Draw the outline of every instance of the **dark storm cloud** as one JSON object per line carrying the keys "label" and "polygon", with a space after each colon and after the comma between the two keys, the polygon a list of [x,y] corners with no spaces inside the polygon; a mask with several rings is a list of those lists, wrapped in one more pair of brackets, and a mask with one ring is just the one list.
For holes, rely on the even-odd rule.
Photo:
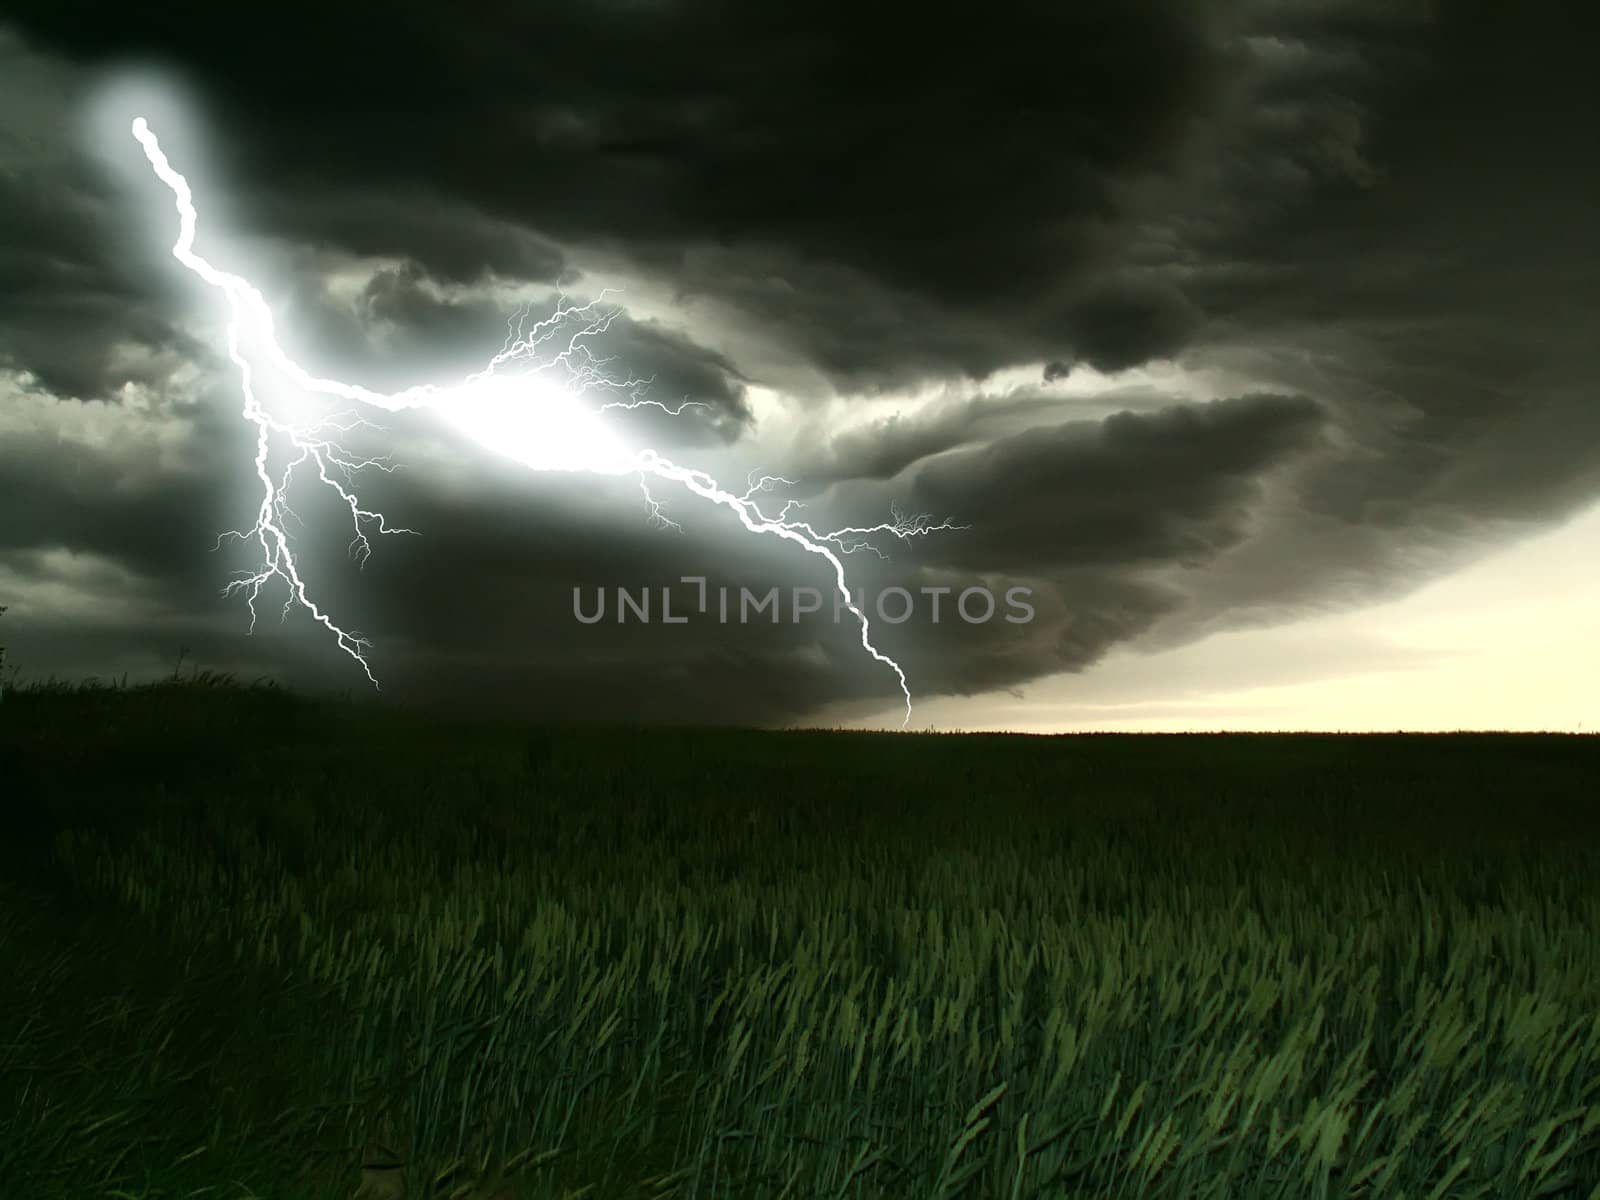
{"label": "dark storm cloud", "polygon": [[328,190],[310,193],[273,192],[262,214],[270,225],[291,231],[302,244],[363,256],[404,259],[443,283],[476,283],[495,276],[516,280],[552,284],[561,279],[566,265],[561,250],[512,222],[491,219],[470,209],[445,205],[428,189],[409,195],[357,186],[342,194]]}
{"label": "dark storm cloud", "polygon": [[[380,653],[386,695],[403,701],[552,718],[789,723],[836,702],[871,713],[899,702],[894,674],[861,654],[857,627],[848,611],[834,622],[829,573],[812,558],[724,533],[711,541],[619,523],[615,512],[582,516],[554,505],[553,485],[540,485],[543,498],[486,496],[466,515],[415,495],[406,519],[453,531],[376,557],[362,574],[366,616],[372,629],[424,633],[414,651]],[[874,642],[908,665],[913,689],[922,696],[1018,687],[1047,673],[1083,669],[1183,604],[1181,592],[1120,567],[1071,568],[1004,574],[927,566],[939,553],[896,549],[892,561],[861,554],[851,559],[851,580],[874,623]],[[1004,614],[1006,589],[1021,587],[1034,612],[1027,623],[965,622],[957,613],[955,595],[973,586],[989,588]],[[877,597],[890,586],[920,594],[919,617],[899,625],[882,618]],[[618,622],[614,588],[652,595],[653,624]],[[726,587],[733,617],[726,624],[696,609],[697,588],[682,577],[704,576],[711,596]],[[761,597],[778,588],[780,621],[761,614],[739,621],[740,589]],[[822,593],[823,611],[795,622],[790,597],[798,586]],[[573,616],[573,588],[580,588],[585,611],[595,613],[599,588],[607,593],[604,621],[583,625]],[[661,590],[670,589],[679,626],[662,623]],[[923,587],[945,587],[937,622]]]}
{"label": "dark storm cloud", "polygon": [[921,467],[911,479],[917,509],[960,514],[962,521],[982,531],[981,537],[952,537],[934,544],[929,553],[939,561],[980,570],[1022,570],[1079,565],[1124,564],[1197,566],[1244,539],[1261,500],[1258,478],[1296,452],[1312,447],[1326,419],[1316,404],[1302,397],[1251,395],[1199,405],[1177,405],[1151,414],[1119,413],[1100,422],[1072,422],[1002,438],[982,447],[944,456]]}
{"label": "dark storm cloud", "polygon": [[1073,346],[1080,360],[1107,374],[1139,366],[1153,359],[1172,356],[1182,349],[1202,320],[1201,314],[1174,286],[1165,283],[1116,280],[1098,286],[1073,305],[1067,320],[1073,331]]}
{"label": "dark storm cloud", "polygon": [[[855,627],[807,619],[803,624],[660,627],[640,627],[632,637],[625,630],[576,627],[569,612],[551,612],[566,631],[567,654],[524,637],[513,651],[432,652],[398,661],[385,682],[386,693],[411,702],[559,720],[584,719],[773,724],[802,723],[828,704],[863,713],[898,711],[898,685],[888,669],[862,659]],[[1011,586],[1032,586],[1036,618],[1027,625],[967,625],[949,613],[954,601],[945,596],[942,623],[875,627],[876,643],[909,665],[910,686],[919,698],[1018,688],[1050,672],[1082,670],[1100,659],[1109,648],[1141,633],[1183,602],[1180,594],[1145,581],[1098,572],[1082,576],[1009,581]],[[770,576],[748,582],[759,593],[773,582]],[[907,576],[901,584],[915,589],[918,579]]]}
{"label": "dark storm cloud", "polygon": [[[77,171],[42,175],[0,161],[0,363],[34,376],[41,388],[53,394],[87,399],[103,397],[128,381],[149,382],[163,377],[186,356],[200,350],[172,328],[164,312],[107,235],[109,198],[104,183]],[[126,352],[130,345],[146,352],[131,362]]]}
{"label": "dark storm cloud", "polygon": [[[1262,499],[1254,481],[1316,444],[1326,416],[1315,404],[1297,397],[1249,396],[1068,424],[932,459],[913,474],[914,497],[923,508],[980,510],[973,531],[943,533],[905,549],[889,539],[891,561],[859,555],[851,560],[852,581],[873,603],[884,587],[948,587],[938,624],[924,600],[920,618],[902,625],[874,618],[876,643],[910,665],[918,694],[964,694],[1021,686],[1046,674],[1084,669],[1185,606],[1185,592],[1146,573],[1173,563],[1200,566],[1242,539]],[[894,679],[862,657],[850,627],[819,618],[796,623],[632,625],[579,626],[571,613],[570,589],[581,586],[587,606],[595,588],[674,588],[680,606],[693,591],[678,582],[686,574],[733,588],[827,587],[828,580],[806,558],[723,536],[712,543],[639,528],[631,534],[607,517],[556,516],[554,495],[484,498],[469,523],[414,501],[406,519],[454,532],[367,567],[373,596],[396,625],[420,623],[428,630],[426,654],[396,662],[390,693],[547,717],[581,712],[627,719],[785,722],[841,699],[870,710],[894,703]],[[1022,586],[1034,611],[1027,623],[968,623],[956,616],[954,595],[977,585],[998,596]],[[782,685],[751,687],[756,677]]]}
{"label": "dark storm cloud", "polygon": [[1061,408],[1061,398],[1027,393],[1000,397],[983,396],[931,405],[913,414],[897,412],[836,434],[813,437],[796,449],[793,471],[798,477],[796,487],[806,495],[838,482],[851,480],[890,481],[920,460],[979,441],[1013,422]]}
{"label": "dark storm cloud", "polygon": [[973,404],[964,404],[925,419],[910,418],[897,414],[874,422],[870,426],[833,437],[813,455],[801,473],[807,485],[822,485],[842,479],[890,480],[911,465],[923,459],[971,442],[975,435]]}
{"label": "dark storm cloud", "polygon": [[[776,260],[759,301],[801,350],[842,376],[889,379],[950,366],[978,375],[1020,358],[1058,354],[1110,362],[1177,349],[1192,322],[1171,280],[1151,289],[1116,286],[1130,185],[1172,166],[1197,115],[1215,111],[1229,93],[1232,66],[1220,43],[1227,12],[1177,0],[1108,0],[1068,5],[1027,0],[975,19],[907,22],[905,13],[837,1],[797,8],[734,2],[522,7],[458,5],[445,23],[352,6],[276,7],[268,20],[209,4],[179,2],[154,12],[24,2],[12,12],[31,37],[89,63],[168,62],[197,83],[229,140],[230,167],[252,191],[333,198],[351,189],[446,202],[563,242],[609,244],[689,286],[751,302],[749,282],[695,273],[686,253],[710,245]],[[330,222],[310,204],[300,216],[280,207],[281,233],[342,237],[354,248],[399,243],[392,207]],[[904,307],[917,323],[850,353],[849,335],[868,305]],[[856,283],[821,312],[813,290],[782,286],[816,263]]]}
{"label": "dark storm cloud", "polygon": [[[0,550],[40,550],[58,547],[94,553],[122,563],[138,571],[195,579],[207,565],[205,552],[217,539],[216,517],[227,505],[226,471],[215,466],[206,472],[202,458],[197,469],[153,469],[150,463],[40,432],[7,430],[0,439]],[[242,442],[228,450],[246,450]]]}
{"label": "dark storm cloud", "polygon": [[[1047,389],[1022,388],[1014,391],[931,402],[910,413],[898,411],[832,434],[826,429],[812,430],[792,450],[792,462],[785,470],[796,477],[795,493],[809,496],[839,482],[893,480],[921,461],[958,448],[983,444],[1044,426],[1046,431],[1089,400],[1084,397],[1071,398]],[[1127,408],[1134,411],[1170,407],[1183,399],[1153,386],[1123,384],[1106,388],[1092,397],[1093,406],[1099,410]]]}
{"label": "dark storm cloud", "polygon": [[[302,250],[293,334],[320,359],[401,375],[416,362],[473,361],[498,347],[507,314],[475,284],[580,280],[590,258],[639,266],[727,335],[713,353],[689,333],[621,317],[602,348],[625,374],[656,377],[652,398],[713,404],[651,434],[709,445],[752,430],[744,389],[784,354],[841,388],[868,390],[1043,365],[1043,384],[1173,356],[1226,374],[1230,399],[1085,420],[1062,394],[985,395],[801,436],[782,472],[808,478],[798,492],[844,524],[882,519],[871,505],[899,498],[974,527],[855,564],[862,582],[1027,583],[1039,613],[1029,626],[880,626],[879,643],[907,660],[919,695],[1018,687],[1164,630],[1170,639],[1397,593],[1511,535],[1569,514],[1600,492],[1600,432],[1592,399],[1600,312],[1596,88],[1574,8],[1456,0],[1431,14],[1382,3],[1021,3],[911,21],[880,6],[689,3],[454,8],[447,20],[417,7],[279,6],[268,15],[199,2],[134,9],[26,0],[9,8],[30,44],[85,66],[163,60],[195,83],[254,232]],[[408,484],[378,480],[385,506],[426,538],[386,544],[348,596],[395,692],[573,715],[782,721],[837,700],[893,704],[893,685],[839,629],[575,629],[567,607],[573,584],[632,584],[731,569],[723,540],[648,532],[641,508],[585,514],[552,482],[458,495],[421,470]],[[56,395],[99,395],[217,355],[173,333],[181,303],[153,288],[101,177],[55,162],[0,171],[0,353]],[[76,544],[128,567],[206,637],[218,565],[199,555],[238,504],[238,458],[211,425],[194,442],[211,473],[164,479],[69,455],[32,434],[0,454],[0,532],[13,574],[58,587],[40,548]],[[330,294],[319,272],[356,255],[389,260],[353,305]],[[814,583],[807,563],[761,551],[736,583]]]}
{"label": "dark storm cloud", "polygon": [[1345,184],[1316,189],[1295,205],[1262,212],[1194,244],[1210,265],[1194,274],[1188,293],[1209,314],[1211,336],[1265,383],[1317,395],[1339,411],[1344,452],[1307,465],[1287,505],[1217,572],[1195,582],[1191,608],[1167,635],[1177,640],[1232,623],[1277,620],[1396,596],[1515,538],[1573,515],[1600,496],[1600,423],[1592,399],[1600,352],[1592,332],[1600,323],[1600,158],[1588,133],[1600,119],[1600,93],[1578,10],[1556,5],[1503,6],[1466,0],[1439,6],[1440,20],[1390,47],[1409,67],[1390,76],[1354,150],[1364,167]]}

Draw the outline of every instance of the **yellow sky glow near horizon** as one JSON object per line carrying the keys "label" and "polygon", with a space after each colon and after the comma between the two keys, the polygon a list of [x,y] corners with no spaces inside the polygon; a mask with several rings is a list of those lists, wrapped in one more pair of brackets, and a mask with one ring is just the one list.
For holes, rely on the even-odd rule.
{"label": "yellow sky glow near horizon", "polygon": [[[1151,652],[1121,647],[1081,674],[1057,676],[1023,686],[1021,698],[1004,693],[919,700],[911,726],[917,729],[1052,732],[1122,731],[1171,732],[1310,730],[1344,732],[1488,730],[1590,732],[1600,728],[1600,509],[1597,505],[1562,527],[1510,547],[1396,601],[1274,628],[1223,632],[1175,649]],[[881,717],[843,723],[858,727],[881,727]]]}

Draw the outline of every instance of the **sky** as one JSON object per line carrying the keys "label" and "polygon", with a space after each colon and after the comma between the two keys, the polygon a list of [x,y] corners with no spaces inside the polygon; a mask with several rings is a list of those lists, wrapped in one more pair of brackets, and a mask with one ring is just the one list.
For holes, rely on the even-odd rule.
{"label": "sky", "polygon": [[[262,290],[287,349],[312,372],[386,389],[461,378],[501,349],[515,315],[605,297],[613,318],[591,345],[678,415],[649,408],[601,414],[624,437],[739,490],[764,473],[817,529],[875,525],[895,511],[961,526],[843,557],[880,649],[905,669],[917,729],[1594,729],[1600,624],[1600,337],[1600,96],[1578,5],[1477,0],[1085,0],[968,7],[613,0],[569,6],[160,5],[14,0],[0,17],[0,600],[8,666],[26,679],[170,675],[176,660],[310,690],[372,691],[327,631],[268,591],[258,623],[224,584],[256,561],[249,544],[217,537],[255,520],[254,445],[218,299],[170,257],[177,215],[128,128],[142,114],[195,188],[201,252]],[[635,479],[525,470],[429,412],[404,412],[352,437],[398,469],[360,474],[361,501],[418,536],[377,537],[364,565],[350,559],[348,516],[308,486],[295,507],[296,560],[322,607],[364,637],[385,699],[528,718],[899,727],[900,685],[828,604],[798,620],[578,621],[573,598],[648,588],[692,609],[693,577],[732,591],[832,587],[827,564],[673,488],[651,488],[673,525],[662,525]],[[949,608],[965,588],[1028,596],[1029,620],[962,621]],[[917,601],[898,624],[872,607],[892,587]],[[949,588],[939,621],[922,588]]]}

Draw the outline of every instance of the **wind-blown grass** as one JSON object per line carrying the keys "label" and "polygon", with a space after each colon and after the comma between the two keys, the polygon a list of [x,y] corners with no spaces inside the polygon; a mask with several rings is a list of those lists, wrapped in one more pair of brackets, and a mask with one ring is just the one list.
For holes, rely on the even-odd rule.
{"label": "wind-blown grass", "polygon": [[32,689],[8,695],[0,738],[12,859],[0,929],[0,1083],[0,1195],[349,1197],[365,1155],[392,1154],[403,1169],[366,1172],[371,1189],[403,1176],[410,1195],[619,1196],[771,1197],[1600,1198],[1600,850],[1589,793],[1600,759],[1594,739],[1551,737],[998,737],[556,729],[436,721],[302,701],[272,688],[168,686],[139,690]]}

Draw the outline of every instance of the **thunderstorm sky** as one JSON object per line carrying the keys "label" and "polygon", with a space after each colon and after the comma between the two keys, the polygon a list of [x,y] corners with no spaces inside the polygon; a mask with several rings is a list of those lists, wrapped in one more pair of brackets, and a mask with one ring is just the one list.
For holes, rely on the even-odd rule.
{"label": "thunderstorm sky", "polygon": [[[284,342],[312,370],[387,389],[459,378],[501,349],[512,314],[616,287],[619,312],[596,348],[684,413],[628,412],[626,434],[741,491],[751,470],[785,476],[819,528],[876,523],[895,505],[970,526],[849,560],[857,586],[1032,588],[1033,621],[875,624],[918,696],[915,727],[1024,729],[1592,729],[1600,654],[1600,149],[1600,92],[1579,5],[1353,0],[1118,0],[986,5],[945,16],[925,6],[614,0],[570,6],[127,6],[15,0],[0,15],[0,605],[0,641],[23,678],[168,674],[180,647],[201,665],[309,688],[364,689],[365,677],[304,614],[258,622],[219,589],[254,556],[216,536],[253,520],[252,446],[215,299],[172,263],[172,200],[145,165],[127,123],[142,113],[195,187],[206,257],[251,277],[275,308]],[[357,448],[403,465],[359,482],[362,499],[423,536],[379,539],[358,571],[336,510],[306,491],[300,565],[329,609],[368,638],[386,696],[408,702],[565,718],[898,725],[899,688],[844,621],[579,625],[571,594],[705,576],[713,588],[829,587],[814,557],[743,536],[728,515],[662,491],[679,531],[655,527],[636,481],[528,473],[484,455],[426,414],[402,413]]]}

